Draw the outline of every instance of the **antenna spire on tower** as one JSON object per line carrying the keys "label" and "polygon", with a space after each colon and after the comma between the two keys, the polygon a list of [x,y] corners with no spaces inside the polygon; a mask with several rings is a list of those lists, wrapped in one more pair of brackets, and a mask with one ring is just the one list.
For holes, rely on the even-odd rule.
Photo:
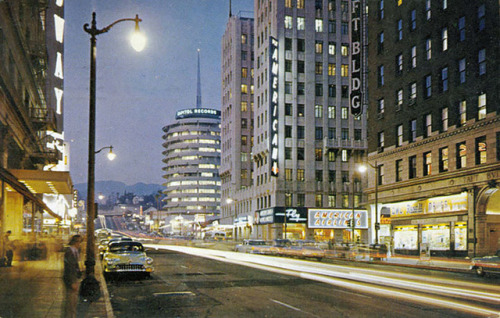
{"label": "antenna spire on tower", "polygon": [[231,0],[229,0],[229,17],[232,17],[232,5]]}
{"label": "antenna spire on tower", "polygon": [[200,66],[200,49],[198,49],[198,57],[197,76],[197,91],[196,104],[196,108],[200,108],[202,107],[201,90],[201,85]]}

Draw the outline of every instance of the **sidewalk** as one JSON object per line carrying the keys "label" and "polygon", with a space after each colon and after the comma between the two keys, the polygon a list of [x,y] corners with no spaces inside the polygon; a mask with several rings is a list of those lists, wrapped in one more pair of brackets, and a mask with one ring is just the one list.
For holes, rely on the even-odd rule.
{"label": "sidewalk", "polygon": [[[60,252],[47,255],[47,259],[31,261],[14,261],[12,267],[0,267],[0,318],[18,318],[31,317],[36,318],[57,317],[61,317],[62,313],[62,304],[64,297],[64,287],[62,279],[63,269],[63,253]],[[95,317],[101,317],[114,318],[113,313],[104,279],[100,270],[101,266],[97,257],[96,272],[96,277],[101,283],[101,298],[96,302],[88,304],[84,303],[80,303],[78,309],[78,317],[86,318]]]}

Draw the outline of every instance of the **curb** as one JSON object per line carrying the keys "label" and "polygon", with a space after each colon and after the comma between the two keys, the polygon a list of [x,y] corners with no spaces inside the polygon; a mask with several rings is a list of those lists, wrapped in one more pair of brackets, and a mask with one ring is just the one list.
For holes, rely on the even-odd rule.
{"label": "curb", "polygon": [[100,283],[100,286],[105,305],[106,313],[106,317],[109,318],[115,318],[111,303],[109,293],[108,291],[106,282],[103,275],[101,261],[99,255],[96,258],[96,267],[95,274],[97,279]]}

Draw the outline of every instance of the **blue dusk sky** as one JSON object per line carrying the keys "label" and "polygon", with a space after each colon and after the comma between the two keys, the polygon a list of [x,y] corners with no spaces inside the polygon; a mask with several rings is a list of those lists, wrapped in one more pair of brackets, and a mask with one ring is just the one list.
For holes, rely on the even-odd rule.
{"label": "blue dusk sky", "polygon": [[[146,48],[140,53],[130,47],[129,36],[134,29],[134,22],[123,22],[116,25],[108,32],[97,36],[96,150],[102,147],[112,145],[117,156],[114,161],[108,161],[105,155],[106,150],[96,156],[96,181],[107,180],[120,181],[130,185],[138,182],[163,184],[162,128],[173,121],[177,110],[196,107],[197,49],[201,49],[201,73],[202,107],[220,109],[221,99],[220,95],[221,83],[220,77],[221,41],[229,15],[229,0],[69,0],[64,2],[65,6],[64,100],[64,120],[65,140],[70,144],[70,171],[74,184],[87,182],[89,103],[90,37],[83,29],[83,25],[91,22],[92,12],[96,12],[98,29],[102,28],[121,18],[134,18],[137,13],[141,19],[140,28],[147,38]],[[241,11],[243,16],[252,16],[253,0],[232,0],[232,10],[235,15]]]}

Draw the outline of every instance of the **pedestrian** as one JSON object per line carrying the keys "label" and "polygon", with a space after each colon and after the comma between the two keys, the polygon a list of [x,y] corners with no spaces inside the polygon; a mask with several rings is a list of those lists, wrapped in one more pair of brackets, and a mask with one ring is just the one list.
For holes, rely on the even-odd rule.
{"label": "pedestrian", "polygon": [[9,237],[12,233],[9,229],[4,236],[4,242],[3,240],[6,260],[5,266],[10,267],[12,266],[13,252],[13,245],[12,241],[10,241]]}
{"label": "pedestrian", "polygon": [[63,318],[75,318],[77,311],[78,296],[79,284],[82,273],[80,266],[80,261],[79,250],[82,239],[80,235],[74,235],[71,239],[68,246],[65,251],[64,256],[64,270],[63,279],[65,287],[65,297],[63,305]]}

